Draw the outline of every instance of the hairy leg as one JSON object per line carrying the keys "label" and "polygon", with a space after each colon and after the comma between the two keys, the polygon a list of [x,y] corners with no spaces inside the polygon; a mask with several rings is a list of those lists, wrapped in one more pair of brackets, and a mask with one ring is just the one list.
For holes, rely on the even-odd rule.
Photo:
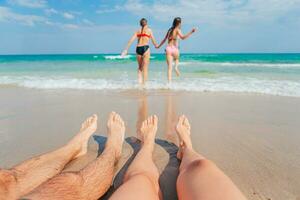
{"label": "hairy leg", "polygon": [[179,171],[180,171],[177,182],[177,191],[179,200],[189,200],[191,199],[204,200],[208,199],[213,200],[243,200],[247,199],[244,196],[234,184],[213,162],[208,160],[204,157],[193,150],[192,144],[190,136],[190,125],[187,118],[185,116],[181,116],[176,127],[177,133],[179,137],[180,141],[180,150],[177,156],[182,160]]}
{"label": "hairy leg", "polygon": [[172,75],[173,61],[173,56],[170,54],[166,54],[166,58],[168,67],[168,83],[171,83],[172,79]]}
{"label": "hairy leg", "polygon": [[138,83],[141,84],[143,83],[143,75],[142,77],[143,69],[143,58],[142,56],[137,54],[136,56],[138,64]]}
{"label": "hairy leg", "polygon": [[145,53],[143,57],[143,64],[142,62],[143,68],[143,84],[145,84],[148,79],[148,67],[150,60],[150,49],[148,49]]}
{"label": "hairy leg", "polygon": [[33,199],[69,199],[92,200],[100,198],[109,188],[112,182],[115,170],[115,166],[121,155],[122,145],[124,140],[125,126],[123,121],[119,115],[114,112],[110,114],[107,125],[108,129],[108,137],[105,149],[101,155],[93,162],[79,172],[74,172],[62,173],[43,184],[27,196],[26,198]]}
{"label": "hairy leg", "polygon": [[4,198],[9,199],[10,196],[13,199],[21,196],[26,194],[47,180],[61,172],[65,165],[72,160],[86,153],[87,151],[87,145],[89,137],[96,131],[97,127],[97,116],[95,115],[86,120],[82,125],[80,132],[66,145],[52,152],[48,153],[35,157],[20,164],[16,166],[9,170],[0,170],[0,199]]}
{"label": "hairy leg", "polygon": [[174,54],[175,64],[175,71],[177,76],[180,76],[180,72],[178,68],[179,64],[179,59],[180,53],[178,52]]}
{"label": "hairy leg", "polygon": [[160,192],[158,180],[159,176],[159,172],[152,159],[152,155],[154,147],[154,142],[157,129],[157,124],[158,120],[156,116],[152,116],[143,122],[141,129],[142,142],[142,146],[139,152],[129,167],[125,175],[123,184],[120,187],[112,196],[111,199],[124,199],[135,200],[133,199],[141,200],[139,199],[147,200],[147,199],[151,200],[160,199]]}

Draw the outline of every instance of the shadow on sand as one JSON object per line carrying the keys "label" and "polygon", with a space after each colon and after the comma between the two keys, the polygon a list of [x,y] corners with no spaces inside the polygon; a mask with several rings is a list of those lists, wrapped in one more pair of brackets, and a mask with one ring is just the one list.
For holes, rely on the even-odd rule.
{"label": "shadow on sand", "polygon": [[167,141],[166,140],[156,139],[155,142],[163,148],[169,155],[169,161],[160,175],[159,180],[160,188],[162,192],[163,196],[163,199],[170,200],[176,200],[178,199],[176,189],[176,183],[179,172],[179,168],[180,162],[177,158],[176,154],[177,156],[178,147],[174,144]]}
{"label": "shadow on sand", "polygon": [[[178,149],[176,145],[165,140],[157,139],[154,141],[163,148],[169,155],[169,160],[167,164],[161,174],[159,180],[160,187],[163,194],[163,199],[168,200],[177,200],[176,186],[176,182],[179,171],[178,170],[180,162],[176,156]],[[119,171],[115,177],[112,185],[107,192],[100,200],[106,200],[119,188],[122,183],[122,181],[127,170],[131,163],[134,159],[140,149],[141,145],[140,141],[135,137],[129,137],[124,140],[131,146],[133,150],[132,154]],[[105,145],[106,137],[96,135],[92,137],[99,144],[98,156],[103,152]]]}

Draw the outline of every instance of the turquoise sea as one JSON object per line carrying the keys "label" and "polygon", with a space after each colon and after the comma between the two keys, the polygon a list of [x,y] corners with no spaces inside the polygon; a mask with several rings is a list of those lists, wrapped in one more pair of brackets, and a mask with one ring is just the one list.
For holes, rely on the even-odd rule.
{"label": "turquoise sea", "polygon": [[[224,92],[241,92],[300,97],[300,54],[182,54],[180,62],[181,77],[176,77],[174,72],[174,80],[172,84],[168,86],[166,77],[167,68],[164,54],[153,54],[151,57],[151,63],[149,69],[149,80],[146,87],[148,89],[155,90],[168,89],[172,90]],[[119,90],[138,89],[137,80],[137,66],[134,54],[123,58],[115,54],[83,54],[80,55],[0,55],[0,86],[9,86],[43,89],[82,89],[105,90]]]}

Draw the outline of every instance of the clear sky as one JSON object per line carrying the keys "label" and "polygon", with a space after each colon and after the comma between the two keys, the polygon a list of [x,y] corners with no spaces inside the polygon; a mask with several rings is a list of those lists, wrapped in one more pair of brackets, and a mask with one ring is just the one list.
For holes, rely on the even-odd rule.
{"label": "clear sky", "polygon": [[[127,41],[135,30],[139,28],[138,22],[141,17],[147,18],[156,38],[160,41],[171,24],[174,17],[179,16],[183,18],[182,29],[184,33],[194,27],[200,29],[188,40],[181,42],[181,50],[186,53],[237,52],[300,52],[300,0],[147,0],[36,0],[0,0],[0,54],[34,54],[57,53],[117,53],[121,52]],[[152,48],[154,52],[163,52],[163,48],[157,51]],[[135,51],[132,47],[131,52]]]}

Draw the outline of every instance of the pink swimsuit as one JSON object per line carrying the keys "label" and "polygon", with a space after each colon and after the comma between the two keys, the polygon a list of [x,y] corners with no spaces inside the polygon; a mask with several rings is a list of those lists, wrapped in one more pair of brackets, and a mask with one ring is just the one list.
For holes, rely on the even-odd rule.
{"label": "pink swimsuit", "polygon": [[174,45],[168,45],[166,48],[166,53],[168,54],[175,55],[173,54],[178,54],[178,47]]}

